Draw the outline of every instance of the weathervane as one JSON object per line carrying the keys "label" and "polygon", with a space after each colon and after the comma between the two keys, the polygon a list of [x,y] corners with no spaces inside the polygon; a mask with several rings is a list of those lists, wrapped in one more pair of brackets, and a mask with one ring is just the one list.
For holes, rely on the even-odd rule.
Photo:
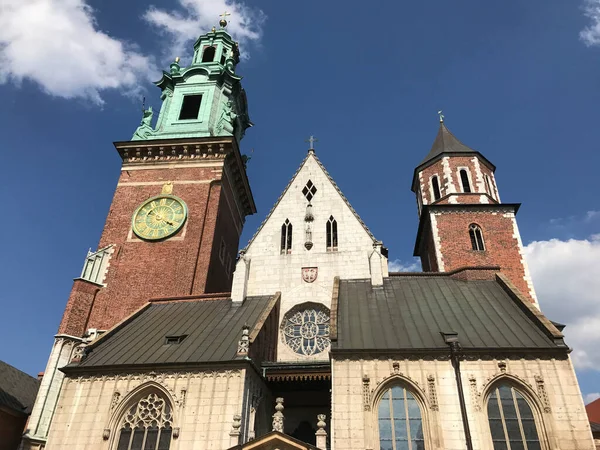
{"label": "weathervane", "polygon": [[318,142],[318,138],[317,140],[312,134],[305,142],[308,142],[310,146],[309,149],[314,151],[314,142]]}
{"label": "weathervane", "polygon": [[440,110],[438,111],[439,119],[440,123],[443,123],[444,121],[444,115],[442,114],[442,110]]}
{"label": "weathervane", "polygon": [[227,19],[226,21],[227,16],[228,16],[232,15],[226,11],[224,13],[220,14],[221,20],[219,21],[219,25],[223,28],[225,28],[227,25]]}

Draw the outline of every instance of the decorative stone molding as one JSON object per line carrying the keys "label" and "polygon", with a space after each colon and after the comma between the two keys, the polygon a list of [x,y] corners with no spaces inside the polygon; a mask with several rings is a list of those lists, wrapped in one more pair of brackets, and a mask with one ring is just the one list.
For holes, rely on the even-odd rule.
{"label": "decorative stone molding", "polygon": [[111,430],[107,428],[103,430],[103,432],[102,437],[104,441],[108,440],[109,439]]}
{"label": "decorative stone molding", "polygon": [[480,398],[480,394],[477,388],[477,381],[474,375],[471,375],[469,378],[470,390],[473,408],[477,411],[481,411]]}
{"label": "decorative stone molding", "polygon": [[371,409],[371,399],[370,382],[370,378],[365,374],[362,379],[363,383],[363,403],[364,411],[370,411]]}
{"label": "decorative stone molding", "polygon": [[248,325],[244,325],[242,328],[242,334],[241,338],[238,342],[238,346],[237,355],[240,356],[248,356],[250,342],[249,341],[249,329]]}
{"label": "decorative stone molding", "polygon": [[275,414],[271,417],[273,417],[272,427],[272,431],[277,431],[283,433],[284,431],[284,416],[282,412],[284,408],[283,404],[284,400],[281,396],[276,399]]}
{"label": "decorative stone molding", "polygon": [[120,400],[121,395],[119,391],[118,390],[114,392],[112,398],[110,408],[112,410],[117,406]]}
{"label": "decorative stone molding", "polygon": [[395,374],[402,375],[400,371],[399,370],[400,365],[399,362],[395,361],[392,364],[392,370],[391,374]]}
{"label": "decorative stone molding", "polygon": [[549,399],[545,386],[544,380],[541,375],[535,375],[535,378],[537,389],[538,394],[542,402],[544,408],[544,412],[549,413],[552,411],[550,406]]}
{"label": "decorative stone molding", "polygon": [[498,364],[498,368],[499,368],[501,373],[506,373],[507,369],[507,365],[506,361],[499,361]]}
{"label": "decorative stone molding", "polygon": [[187,391],[185,388],[180,390],[180,407],[185,409]]}
{"label": "decorative stone molding", "polygon": [[430,408],[434,411],[438,411],[439,409],[436,388],[435,379],[434,375],[430,374],[427,378],[428,384],[428,389]]}
{"label": "decorative stone molding", "polygon": [[230,446],[235,446],[239,444],[239,439],[241,434],[240,427],[241,429],[241,424],[242,416],[238,414],[237,414],[233,416],[233,419],[232,428],[229,434],[230,436]]}
{"label": "decorative stone molding", "polygon": [[180,427],[174,427],[173,429],[172,436],[174,439],[178,439],[180,435]]}
{"label": "decorative stone molding", "polygon": [[317,425],[317,430],[315,434],[316,436],[316,447],[322,450],[326,450],[327,446],[326,444],[327,438],[327,432],[325,431],[326,421],[325,423],[326,415],[324,414],[320,414],[316,416],[318,420]]}

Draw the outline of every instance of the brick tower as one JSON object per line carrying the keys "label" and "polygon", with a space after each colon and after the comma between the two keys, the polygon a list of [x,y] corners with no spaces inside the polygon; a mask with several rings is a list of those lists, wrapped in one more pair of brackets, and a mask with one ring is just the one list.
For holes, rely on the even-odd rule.
{"label": "brick tower", "polygon": [[188,67],[181,67],[177,58],[156,84],[161,90],[162,107],[154,127],[152,109],[144,110],[141,123],[130,140],[114,144],[122,160],[121,173],[97,251],[88,254],[80,277],[76,278],[57,334],[24,441],[25,448],[38,448],[44,445],[63,376],[58,369],[72,360],[79,345],[122,321],[153,298],[196,296],[230,291],[236,254],[245,217],[256,211],[245,169],[246,158],[240,154],[239,142],[250,125],[245,93],[241,85],[241,78],[235,71],[240,58],[238,46],[225,29],[227,22],[222,20],[221,27],[199,37],[194,46],[193,59]]}
{"label": "brick tower", "polygon": [[522,243],[516,220],[519,204],[501,202],[494,174],[495,166],[479,152],[464,145],[451,133],[441,119],[438,133],[428,154],[415,170],[411,190],[416,194],[420,221],[415,245],[414,256],[419,256],[424,271],[445,272],[465,267],[498,266],[527,299],[537,305],[537,299],[524,256]]}

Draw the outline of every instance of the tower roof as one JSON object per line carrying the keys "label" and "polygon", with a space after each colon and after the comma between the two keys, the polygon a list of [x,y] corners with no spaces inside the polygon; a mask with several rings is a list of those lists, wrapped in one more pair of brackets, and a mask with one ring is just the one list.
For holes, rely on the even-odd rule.
{"label": "tower roof", "polygon": [[443,122],[440,122],[439,130],[430,151],[423,161],[421,162],[419,166],[423,165],[444,153],[477,153],[477,152],[464,144],[453,135]]}
{"label": "tower roof", "polygon": [[483,163],[489,167],[494,172],[496,167],[478,151],[467,146],[452,134],[443,121],[440,121],[439,129],[431,148],[427,155],[415,169],[413,178],[412,187],[414,193],[419,171],[434,161],[438,159],[443,155],[465,156],[470,155],[477,155]]}

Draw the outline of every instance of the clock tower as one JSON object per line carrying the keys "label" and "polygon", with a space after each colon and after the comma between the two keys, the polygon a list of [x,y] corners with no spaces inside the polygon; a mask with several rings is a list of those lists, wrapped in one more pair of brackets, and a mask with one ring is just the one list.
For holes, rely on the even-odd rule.
{"label": "clock tower", "polygon": [[113,143],[122,161],[121,172],[97,251],[88,253],[81,274],[74,282],[23,442],[26,448],[39,448],[44,446],[63,376],[59,369],[75,357],[79,345],[121,322],[153,298],[209,296],[230,291],[239,239],[246,216],[256,211],[245,169],[246,158],[240,153],[239,145],[246,129],[252,125],[249,119],[246,95],[236,70],[239,59],[239,47],[226,30],[227,21],[221,20],[220,27],[200,36],[194,45],[194,56],[186,68],[177,57],[156,84],[161,90],[162,106],[155,122],[152,109],[144,110],[141,122],[130,140]]}

